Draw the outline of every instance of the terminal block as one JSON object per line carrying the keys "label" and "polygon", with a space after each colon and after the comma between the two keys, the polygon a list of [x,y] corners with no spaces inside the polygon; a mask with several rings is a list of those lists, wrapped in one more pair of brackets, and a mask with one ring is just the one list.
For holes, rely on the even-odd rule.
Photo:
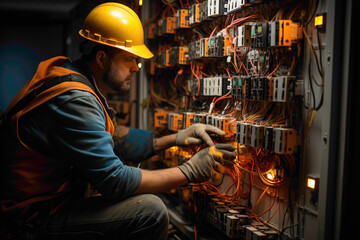
{"label": "terminal block", "polygon": [[218,45],[216,36],[214,36],[208,39],[208,55],[212,57],[218,56],[217,55],[218,49],[217,47]]}
{"label": "terminal block", "polygon": [[240,9],[245,6],[246,6],[246,5],[248,1],[249,0],[228,0],[227,9],[227,14],[233,13],[234,12]]}
{"label": "terminal block", "polygon": [[211,57],[219,57],[230,56],[232,51],[231,50],[231,45],[230,40],[228,36],[224,36],[220,35],[218,36],[214,36],[208,39],[208,56]]}
{"label": "terminal block", "polygon": [[268,47],[268,23],[264,22],[260,22],[255,25],[252,26],[251,31],[251,47],[254,48],[263,48]]}
{"label": "terminal block", "polygon": [[155,109],[154,118],[154,127],[157,128],[166,128],[167,126],[167,114],[171,112],[161,109]]}
{"label": "terminal block", "polygon": [[295,77],[289,76],[281,76],[277,77],[273,77],[273,101],[276,102],[286,102],[294,99],[295,95],[295,91],[296,85]]}
{"label": "terminal block", "polygon": [[225,77],[219,76],[213,76],[211,77],[203,78],[202,90],[203,96],[222,96],[228,93],[231,89],[231,83],[232,85],[231,79]]}
{"label": "terminal block", "polygon": [[241,99],[245,98],[244,95],[244,77],[242,76],[233,76],[232,81],[232,97],[236,99]]}
{"label": "terminal block", "polygon": [[266,149],[272,151],[274,149],[273,144],[273,128],[271,127],[264,127],[264,149]]}
{"label": "terminal block", "polygon": [[227,0],[207,0],[207,16],[210,17],[216,17],[227,14],[226,13],[227,11],[228,10],[224,7],[227,6]]}
{"label": "terminal block", "polygon": [[189,21],[189,10],[187,9],[180,9],[176,11],[175,25],[175,29],[184,28],[190,28]]}
{"label": "terminal block", "polygon": [[169,61],[170,57],[169,59],[170,53],[169,55],[170,50],[166,50],[162,52],[161,51],[160,60],[160,67],[169,67],[173,65],[174,64],[170,64],[170,59]]}
{"label": "terminal block", "polygon": [[204,113],[197,113],[199,114],[194,114],[194,119],[193,117],[194,124],[198,123],[202,123],[205,124],[205,120],[206,114]]}
{"label": "terminal block", "polygon": [[220,129],[226,133],[226,135],[222,137],[232,137],[235,133],[231,131],[230,126],[231,121],[235,121],[235,119],[229,116],[217,115],[213,115],[212,114],[211,125],[216,127]]}
{"label": "terminal block", "polygon": [[240,121],[236,121],[236,135],[235,139],[238,143],[260,149],[265,149],[281,154],[290,154],[294,153],[297,145],[297,135],[295,129],[287,128],[274,128],[269,126],[265,126],[253,124],[246,122]]}
{"label": "terminal block", "polygon": [[173,47],[169,52],[169,65],[185,65],[189,63],[189,48],[186,46],[182,46],[178,47]]}
{"label": "terminal block", "polygon": [[[193,82],[192,90],[192,94],[195,96],[203,96],[203,91],[204,93],[203,87],[204,83],[203,78],[199,78],[199,81],[195,80],[191,82]],[[199,87],[199,83],[200,82],[200,90]]]}
{"label": "terminal block", "polygon": [[201,48],[201,40],[196,40],[198,41],[191,42],[189,45],[189,60],[199,59],[200,58]]}
{"label": "terminal block", "polygon": [[219,128],[226,133],[224,137],[226,137],[225,138],[234,136],[235,133],[231,131],[230,124],[232,121],[236,121],[234,120],[236,119],[229,116],[221,116],[219,120]]}
{"label": "terminal block", "polygon": [[150,39],[155,39],[156,33],[156,24],[154,23],[149,23],[147,26],[147,38]]}
{"label": "terminal block", "polygon": [[292,101],[296,98],[294,97],[302,93],[298,88],[302,85],[296,82],[300,81],[301,84],[301,80],[296,81],[294,76],[263,77],[239,76],[234,76],[232,82],[232,94],[233,98],[238,99],[262,100],[266,101],[275,102],[285,102]]}
{"label": "terminal block", "polygon": [[269,31],[268,38],[269,46],[273,47],[290,46],[294,43],[296,43],[298,40],[303,38],[303,35],[302,28],[299,23],[292,22],[291,20],[281,20],[277,21],[269,22]]}
{"label": "terminal block", "polygon": [[180,131],[182,129],[183,121],[183,115],[179,113],[168,113],[167,115],[168,129],[172,131]]}
{"label": "terminal block", "polygon": [[237,39],[237,46],[240,47],[251,47],[251,25],[242,25],[244,26],[239,26],[237,29],[237,34],[238,32]]}
{"label": "terminal block", "polygon": [[250,146],[260,149],[263,148],[264,132],[264,127],[259,125],[252,125],[250,131],[251,136],[250,139]]}
{"label": "terminal block", "polygon": [[250,137],[251,125],[248,123],[246,123],[241,121],[237,121],[236,124],[236,142],[237,142],[243,145],[250,145]]}
{"label": "terminal block", "polygon": [[273,151],[279,153],[286,154],[290,154],[294,152],[295,151],[296,141],[296,133],[294,129],[280,128],[274,128],[273,131],[273,144],[274,148]]}
{"label": "terminal block", "polygon": [[168,17],[158,20],[158,36],[163,36],[169,34],[175,34],[175,17]]}
{"label": "terminal block", "polygon": [[207,57],[209,56],[208,47],[208,38],[204,38],[200,39],[200,57],[202,58]]}
{"label": "terminal block", "polygon": [[185,129],[189,127],[194,124],[194,117],[195,113],[191,112],[184,112],[183,115],[183,124],[182,128]]}
{"label": "terminal block", "polygon": [[189,24],[190,26],[195,25],[200,23],[200,3],[196,4],[192,4],[194,5],[190,6],[189,11]]}
{"label": "terminal block", "polygon": [[203,1],[205,2],[200,3],[199,8],[199,12],[200,22],[202,22],[206,20],[208,20],[208,5],[207,1]]}
{"label": "terminal block", "polygon": [[233,51],[231,46],[232,46],[230,41],[230,37],[229,36],[225,36],[224,39],[224,49],[223,56],[229,56],[231,55]]}

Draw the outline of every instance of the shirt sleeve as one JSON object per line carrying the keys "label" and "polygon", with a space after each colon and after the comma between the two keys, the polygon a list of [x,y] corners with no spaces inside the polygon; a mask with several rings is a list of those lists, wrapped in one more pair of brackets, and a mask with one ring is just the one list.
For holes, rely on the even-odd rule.
{"label": "shirt sleeve", "polygon": [[135,164],[147,159],[156,154],[153,145],[153,132],[145,130],[139,129],[130,128],[128,133],[119,144],[115,145],[114,149],[116,153],[121,159]]}
{"label": "shirt sleeve", "polygon": [[[68,159],[86,180],[105,197],[111,199],[115,198],[120,199],[130,196],[138,187],[142,177],[140,169],[124,165],[115,154],[113,148],[114,144],[111,134],[106,131],[106,119],[101,105],[96,98],[91,93],[79,91],[74,91],[78,94],[73,94],[70,99],[68,97],[65,102],[56,108],[52,116],[51,139],[52,144],[56,145],[59,152],[63,158]],[[63,98],[67,96],[60,96]]]}

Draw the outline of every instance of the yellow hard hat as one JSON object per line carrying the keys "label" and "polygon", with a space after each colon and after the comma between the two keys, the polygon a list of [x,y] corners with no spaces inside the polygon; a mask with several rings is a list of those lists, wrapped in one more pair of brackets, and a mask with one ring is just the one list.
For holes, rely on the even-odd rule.
{"label": "yellow hard hat", "polygon": [[79,32],[81,36],[91,41],[110,46],[121,49],[143,58],[150,58],[154,56],[149,49],[144,44],[144,31],[140,20],[136,13],[133,10],[126,6],[115,2],[107,2],[96,7],[91,11],[85,20],[83,27]]}

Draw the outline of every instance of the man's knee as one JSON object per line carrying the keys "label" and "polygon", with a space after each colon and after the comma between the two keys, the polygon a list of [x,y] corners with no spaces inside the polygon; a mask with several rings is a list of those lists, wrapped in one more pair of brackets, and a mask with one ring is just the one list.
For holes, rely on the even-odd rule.
{"label": "man's knee", "polygon": [[165,205],[162,200],[158,197],[154,195],[148,194],[143,194],[135,197],[139,208],[139,213],[133,220],[130,228],[134,228],[131,232],[129,238],[154,239],[166,239],[169,221],[168,211]]}
{"label": "man's knee", "polygon": [[139,204],[143,204],[144,208],[143,210],[143,214],[146,215],[156,218],[158,222],[164,224],[168,225],[169,219],[168,215],[168,211],[165,205],[162,200],[158,197],[154,195],[150,194],[142,194],[144,195],[139,195],[140,199],[138,200]]}

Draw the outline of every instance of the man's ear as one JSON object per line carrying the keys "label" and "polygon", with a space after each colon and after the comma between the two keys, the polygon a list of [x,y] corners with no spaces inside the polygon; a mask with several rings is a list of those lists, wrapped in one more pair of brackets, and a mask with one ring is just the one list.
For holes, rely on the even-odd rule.
{"label": "man's ear", "polygon": [[103,51],[101,50],[96,53],[96,62],[100,69],[104,70],[104,68],[105,70],[108,64],[108,55]]}

